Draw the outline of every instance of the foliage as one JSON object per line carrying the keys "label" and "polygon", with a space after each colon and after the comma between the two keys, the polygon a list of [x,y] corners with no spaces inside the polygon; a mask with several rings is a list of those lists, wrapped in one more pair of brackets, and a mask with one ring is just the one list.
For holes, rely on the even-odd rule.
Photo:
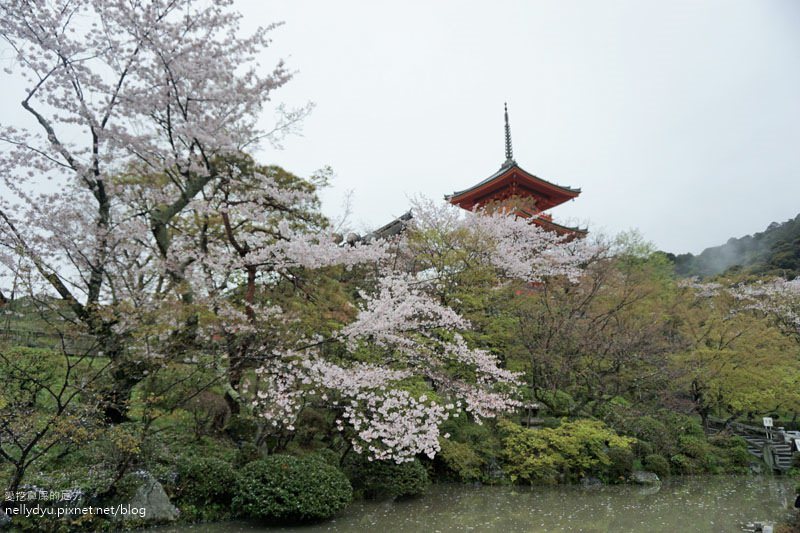
{"label": "foliage", "polygon": [[612,399],[635,395],[641,401],[655,401],[655,392],[664,388],[669,378],[665,355],[675,350],[680,341],[675,335],[671,315],[675,294],[667,263],[659,255],[643,256],[640,244],[632,245],[632,249],[616,250],[613,244],[600,244],[598,253],[585,264],[583,274],[575,285],[558,278],[545,280],[535,291],[525,290],[516,298],[507,300],[508,312],[516,321],[516,340],[519,351],[512,352],[514,359],[520,358],[533,399],[547,407],[551,413],[572,416],[589,415],[598,417]]}
{"label": "foliage", "polygon": [[305,457],[301,458],[285,455],[274,455],[245,465],[241,470],[232,506],[242,517],[275,521],[313,521],[329,518],[346,506],[352,498],[352,489],[350,483],[341,471],[319,460]]}
{"label": "foliage", "polygon": [[635,457],[631,450],[626,448],[613,447],[608,450],[607,454],[610,462],[603,473],[603,477],[610,483],[618,483],[626,481],[634,469],[634,465]]}
{"label": "foliage", "polygon": [[509,422],[501,423],[500,428],[503,434],[504,454],[506,461],[506,469],[512,479],[528,482],[541,481],[555,481],[560,474],[568,478],[574,478],[597,474],[612,464],[608,453],[609,449],[616,448],[628,449],[633,440],[627,437],[620,436],[599,421],[586,419],[580,419],[573,421],[565,421],[558,428],[528,429]]}
{"label": "foliage", "polygon": [[[797,345],[792,338],[750,309],[755,306],[772,309],[784,319],[791,321],[791,307],[773,306],[771,293],[757,295],[751,286],[726,288],[719,284],[685,283],[687,293],[681,311],[683,336],[688,340],[688,350],[678,352],[671,357],[677,384],[693,402],[695,411],[705,420],[712,412],[725,413],[734,417],[774,410],[776,405],[787,411],[800,411],[800,397],[794,393],[800,380],[800,362],[796,356]],[[781,301],[785,294],[780,293]]]}
{"label": "foliage", "polygon": [[175,502],[181,510],[183,518],[192,521],[222,520],[228,517],[231,511],[231,504],[234,494],[238,477],[232,465],[222,460],[211,457],[199,457],[189,456],[183,458],[178,464],[176,481],[174,487]]}
{"label": "foliage", "polygon": [[678,444],[678,452],[670,457],[670,461],[673,471],[679,474],[691,474],[710,473],[714,474],[727,473],[740,473],[745,471],[752,459],[747,450],[746,441],[739,437],[716,436],[707,440],[704,435],[681,435],[677,436]]}
{"label": "foliage", "polygon": [[84,356],[70,357],[64,353],[43,349],[0,346],[0,381],[4,385],[0,391],[0,458],[12,466],[13,471],[7,487],[13,491],[21,484],[27,470],[36,463],[43,460],[51,453],[66,454],[95,439],[99,431],[99,424],[92,406],[92,388],[102,371],[102,364],[98,367]]}
{"label": "foliage", "polygon": [[465,417],[455,417],[448,420],[443,426],[444,438],[440,438],[442,449],[432,462],[434,475],[443,480],[489,483],[500,483],[505,481],[505,475],[500,467],[502,451],[502,443],[498,433],[496,421],[487,421],[482,424],[476,424]]}
{"label": "foliage", "polygon": [[239,447],[235,456],[234,463],[235,467],[240,467],[252,462],[263,458],[263,455],[257,446],[251,442],[244,442]]}
{"label": "foliage", "polygon": [[655,473],[662,479],[670,475],[670,464],[668,460],[661,455],[655,454],[650,454],[645,457],[642,462],[643,468],[647,471]]}
{"label": "foliage", "polygon": [[484,477],[483,468],[485,464],[484,460],[473,447],[470,443],[460,442],[449,439],[443,439],[441,442],[441,449],[436,459],[446,467],[447,473],[444,477],[452,477],[459,481],[466,482],[470,482],[481,481]]}
{"label": "foliage", "polygon": [[685,475],[689,475],[698,474],[702,472],[703,465],[699,461],[682,454],[676,454],[670,458],[670,461],[672,470],[678,474]]}
{"label": "foliage", "polygon": [[394,499],[418,496],[422,494],[428,489],[429,483],[427,472],[419,460],[408,462],[398,463],[382,461],[370,461],[363,458],[355,458],[347,462],[345,469],[355,492],[366,499]]}

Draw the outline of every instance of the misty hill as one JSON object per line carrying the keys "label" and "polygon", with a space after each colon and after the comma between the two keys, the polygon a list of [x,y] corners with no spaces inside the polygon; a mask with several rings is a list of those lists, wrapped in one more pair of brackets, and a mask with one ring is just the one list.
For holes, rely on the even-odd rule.
{"label": "misty hill", "polygon": [[792,278],[800,276],[800,215],[783,223],[772,222],[763,232],[738,238],[732,238],[722,245],[705,249],[696,256],[690,253],[678,255],[668,254],[674,261],[676,272],[682,276],[692,276],[709,277],[729,271],[739,271],[756,274],[786,276]]}

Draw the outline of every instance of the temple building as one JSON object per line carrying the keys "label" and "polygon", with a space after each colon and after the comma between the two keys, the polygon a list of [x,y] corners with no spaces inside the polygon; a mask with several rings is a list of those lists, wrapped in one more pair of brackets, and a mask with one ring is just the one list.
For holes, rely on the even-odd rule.
{"label": "temple building", "polygon": [[449,202],[467,210],[483,209],[488,210],[500,210],[528,218],[532,217],[532,222],[546,229],[562,234],[573,234],[580,236],[587,234],[586,230],[564,226],[554,222],[551,215],[545,211],[579,196],[581,189],[558,185],[538,177],[526,171],[517,164],[513,156],[508,110],[505,105],[505,161],[497,172],[469,188],[444,196]]}
{"label": "temple building", "polygon": [[[506,104],[505,109],[505,161],[497,172],[469,188],[445,196],[446,201],[470,211],[480,209],[490,211],[500,210],[526,218],[531,218],[531,222],[547,230],[576,237],[584,237],[587,233],[586,229],[564,226],[553,221],[552,215],[546,212],[554,207],[576,198],[580,195],[581,189],[556,184],[533,175],[519,166],[513,156],[508,110]],[[414,215],[409,211],[382,227],[364,236],[367,241],[377,238],[388,238],[401,233]],[[360,236],[354,234],[346,240],[361,240]]]}

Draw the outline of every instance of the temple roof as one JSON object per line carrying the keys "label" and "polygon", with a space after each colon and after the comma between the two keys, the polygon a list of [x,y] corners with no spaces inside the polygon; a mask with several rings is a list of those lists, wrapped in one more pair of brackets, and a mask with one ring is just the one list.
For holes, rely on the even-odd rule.
{"label": "temple roof", "polygon": [[565,226],[555,222],[550,217],[540,216],[535,216],[531,219],[533,223],[547,230],[554,231],[560,235],[569,234],[584,236],[588,234],[588,229],[584,228]]}
{"label": "temple roof", "polygon": [[480,182],[466,189],[445,196],[445,199],[466,209],[470,209],[492,199],[492,194],[497,192],[511,185],[518,185],[521,194],[526,192],[544,201],[540,209],[544,210],[565,202],[576,197],[581,193],[581,189],[558,185],[538,177],[521,168],[514,160],[503,165],[497,172]]}
{"label": "temple roof", "polygon": [[558,185],[534,175],[521,168],[514,159],[513,154],[507,106],[505,106],[505,161],[499,170],[484,180],[468,188],[445,196],[445,199],[456,205],[469,210],[500,198],[507,197],[509,194],[536,198],[538,210],[543,211],[579,196],[581,189]]}
{"label": "temple roof", "polygon": [[364,240],[368,242],[377,239],[385,239],[399,234],[404,231],[408,223],[413,217],[412,212],[408,211],[390,222],[364,236]]}
{"label": "temple roof", "polygon": [[573,188],[569,186],[562,186],[540,178],[530,173],[523,169],[513,160],[510,164],[506,163],[496,172],[487,178],[475,185],[466,189],[445,196],[446,199],[450,200],[488,184],[502,177],[511,170],[515,169],[533,182],[560,191],[573,197],[577,197],[581,193],[581,188]]}

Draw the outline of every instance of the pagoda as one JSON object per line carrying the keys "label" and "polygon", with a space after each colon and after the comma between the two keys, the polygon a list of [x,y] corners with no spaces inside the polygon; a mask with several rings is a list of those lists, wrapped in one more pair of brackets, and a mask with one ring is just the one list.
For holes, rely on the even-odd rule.
{"label": "pagoda", "polygon": [[446,196],[446,200],[466,210],[475,210],[480,209],[513,213],[520,217],[531,218],[532,223],[551,231],[566,235],[583,236],[588,232],[584,229],[574,228],[561,225],[554,222],[551,215],[545,211],[579,196],[581,189],[556,184],[538,177],[526,171],[517,164],[513,157],[508,111],[505,104],[505,161],[497,172],[473,186]]}

